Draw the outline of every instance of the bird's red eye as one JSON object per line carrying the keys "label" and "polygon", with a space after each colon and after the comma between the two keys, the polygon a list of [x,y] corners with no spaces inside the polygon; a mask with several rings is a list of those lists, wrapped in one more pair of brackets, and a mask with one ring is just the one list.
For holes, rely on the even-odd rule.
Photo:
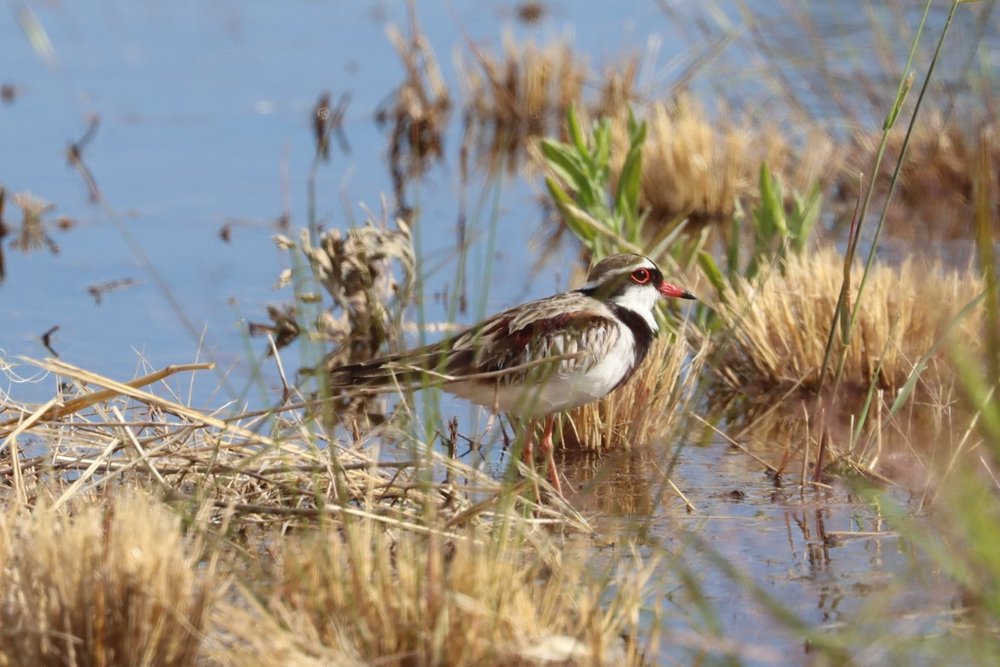
{"label": "bird's red eye", "polygon": [[631,277],[632,281],[636,283],[641,285],[645,284],[649,282],[651,278],[651,273],[648,269],[640,268],[632,272]]}

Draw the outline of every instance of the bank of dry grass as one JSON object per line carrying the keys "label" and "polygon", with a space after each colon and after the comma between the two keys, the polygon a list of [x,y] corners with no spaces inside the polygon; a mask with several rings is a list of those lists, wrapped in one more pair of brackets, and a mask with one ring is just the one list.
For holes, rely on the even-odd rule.
{"label": "bank of dry grass", "polygon": [[390,527],[369,517],[347,522],[322,521],[294,536],[276,530],[250,545],[243,539],[254,523],[232,512],[220,525],[197,520],[184,527],[176,509],[157,500],[152,492],[124,488],[109,494],[79,496],[62,510],[13,504],[0,519],[0,665],[67,665],[134,664],[160,665],[415,664],[639,664],[643,645],[621,638],[641,636],[638,621],[654,563],[635,559],[627,569],[596,571],[589,569],[586,543],[576,551],[510,515],[502,538],[476,532],[454,537]]}
{"label": "bank of dry grass", "polygon": [[[726,329],[717,339],[711,364],[721,382],[736,390],[760,392],[798,388],[807,391],[818,388],[825,347],[843,278],[843,258],[830,247],[787,258],[783,271],[775,265],[751,281],[739,279],[735,288],[721,298],[717,307]],[[920,373],[920,388],[929,393],[954,381],[954,370],[941,340],[949,332],[954,343],[973,350],[980,341],[981,313],[975,309],[958,319],[959,312],[982,292],[982,281],[975,273],[945,268],[940,264],[910,259],[897,266],[877,262],[871,270],[843,368],[842,384],[865,390],[873,380],[883,390],[897,390],[904,385],[918,363],[928,352],[927,365]],[[856,287],[860,283],[862,267],[858,263],[851,269],[851,283]],[[836,338],[832,358],[836,359],[842,347]]]}
{"label": "bank of dry grass", "polygon": [[16,503],[8,505],[0,520],[0,657],[9,665],[195,665],[208,635],[208,615],[220,585],[213,562],[201,563],[202,545],[182,532],[180,517],[173,511],[128,488],[121,488],[111,497],[81,496],[63,511],[49,509],[42,500],[34,508]]}
{"label": "bank of dry grass", "polygon": [[0,664],[468,664],[639,664],[643,646],[620,638],[641,636],[638,621],[653,564],[631,559],[628,570],[591,569],[586,541],[576,550],[571,536],[591,531],[585,520],[556,498],[540,506],[526,484],[506,484],[431,451],[419,462],[382,459],[374,440],[403,437],[388,424],[359,442],[320,434],[305,407],[223,420],[179,402],[163,385],[148,386],[174,369],[124,384],[57,362],[37,362],[75,385],[74,395],[38,407],[6,403],[4,415],[17,415],[0,426],[0,447],[9,455],[0,466],[5,485],[0,523]]}
{"label": "bank of dry grass", "polygon": [[[712,112],[690,97],[683,95],[671,101],[653,101],[641,112],[648,124],[648,135],[643,149],[642,200],[653,222],[668,222],[686,218],[698,223],[729,222],[739,206],[748,207],[759,192],[758,184],[761,165],[766,163],[787,187],[788,192],[806,192],[816,183],[828,187],[836,176],[842,150],[818,125],[802,127],[791,135],[788,128],[738,115],[724,108]],[[628,144],[625,115],[621,112],[615,125],[615,144],[619,161],[623,160]]]}
{"label": "bank of dry grass", "polygon": [[[983,307],[973,304],[984,288],[982,277],[970,270],[948,269],[938,263],[910,259],[897,266],[877,262],[870,273],[839,383],[834,380],[838,357],[844,349],[836,333],[826,383],[818,394],[825,347],[843,277],[843,258],[830,246],[788,258],[782,267],[773,264],[751,281],[741,279],[720,300],[716,308],[725,328],[715,333],[708,363],[718,395],[726,402],[731,435],[774,473],[814,481],[851,471],[924,494],[943,478],[961,452],[971,451],[976,441],[969,429],[970,415],[959,409],[958,372],[951,351],[956,348],[973,351],[982,347]],[[862,265],[851,267],[852,296],[860,281]]]}
{"label": "bank of dry grass", "polygon": [[564,134],[565,115],[571,106],[586,108],[595,117],[617,113],[635,99],[638,70],[638,57],[630,56],[599,72],[592,69],[585,58],[566,40],[555,40],[542,46],[532,40],[518,41],[509,33],[504,34],[501,48],[496,52],[473,44],[471,57],[459,59],[459,77],[464,103],[464,149],[472,151],[480,163],[492,167],[502,164],[513,170],[519,163],[519,157],[534,138]]}
{"label": "bank of dry grass", "polygon": [[[336,657],[352,664],[601,664],[638,664],[638,647],[623,641],[621,636],[637,636],[636,617],[631,616],[642,604],[643,587],[652,565],[639,563],[633,572],[594,574],[585,567],[586,552],[556,549],[537,533],[530,548],[518,538],[495,541],[473,533],[450,541],[437,536],[420,537],[381,529],[367,521],[281,543],[272,592],[263,600],[270,612],[266,632],[250,621],[256,613],[240,604],[226,612],[228,629],[234,634],[236,663],[264,655],[262,664],[287,664],[289,657],[300,653],[321,661]],[[612,581],[617,585],[609,600],[607,585]]]}
{"label": "bank of dry grass", "polygon": [[[1000,173],[1000,121],[989,118],[982,120],[964,119],[956,114],[947,117],[939,110],[931,110],[914,128],[901,170],[897,193],[890,206],[887,233],[895,238],[909,238],[921,241],[952,238],[971,238],[974,204],[975,165],[987,164],[993,173]],[[851,138],[852,149],[845,153],[845,177],[838,182],[840,196],[852,202],[857,198],[859,180],[848,178],[850,174],[868,173],[881,136],[873,132],[856,131]],[[985,183],[987,200],[995,203],[990,215],[995,233],[1000,225],[1000,182],[994,179]],[[900,157],[904,133],[899,130],[889,135],[884,162],[894,166]],[[875,181],[876,191],[884,196],[887,191],[892,171],[885,168]]]}

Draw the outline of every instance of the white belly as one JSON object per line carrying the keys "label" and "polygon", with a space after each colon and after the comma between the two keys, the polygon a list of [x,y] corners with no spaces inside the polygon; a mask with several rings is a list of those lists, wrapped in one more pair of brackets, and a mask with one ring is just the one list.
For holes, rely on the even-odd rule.
{"label": "white belly", "polygon": [[526,418],[531,418],[571,409],[598,400],[611,392],[631,370],[634,359],[634,347],[631,335],[617,336],[617,341],[595,365],[581,364],[577,372],[556,373],[540,383],[527,386],[513,385],[499,385],[494,383],[456,382],[445,385],[444,389],[450,393],[495,410]]}

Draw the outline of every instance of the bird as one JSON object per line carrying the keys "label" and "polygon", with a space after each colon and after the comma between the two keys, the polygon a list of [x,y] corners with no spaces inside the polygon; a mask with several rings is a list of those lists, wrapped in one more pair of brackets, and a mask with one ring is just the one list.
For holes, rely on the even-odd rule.
{"label": "bird", "polygon": [[533,436],[539,420],[545,420],[539,448],[545,458],[548,476],[556,493],[562,495],[552,438],[556,414],[598,400],[624,384],[637,371],[659,329],[653,312],[660,298],[696,299],[692,292],[667,282],[657,264],[647,257],[628,253],[609,256],[593,266],[583,287],[508,308],[453,336],[427,346],[358,363],[326,368],[330,387],[380,391],[438,385],[451,394],[527,422],[522,453],[525,463],[533,461]]}

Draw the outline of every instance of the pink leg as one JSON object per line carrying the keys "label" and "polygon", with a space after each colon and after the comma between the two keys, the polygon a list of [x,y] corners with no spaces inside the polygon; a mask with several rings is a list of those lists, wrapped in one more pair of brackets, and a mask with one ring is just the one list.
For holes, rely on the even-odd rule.
{"label": "pink leg", "polygon": [[533,440],[535,424],[535,420],[529,420],[526,427],[524,438],[524,443],[522,453],[522,459],[525,464],[530,467],[533,463]]}
{"label": "pink leg", "polygon": [[549,478],[556,492],[561,496],[562,494],[561,485],[558,472],[554,458],[554,448],[552,440],[552,435],[554,424],[555,414],[547,416],[540,448],[540,450],[545,454],[546,458]]}

